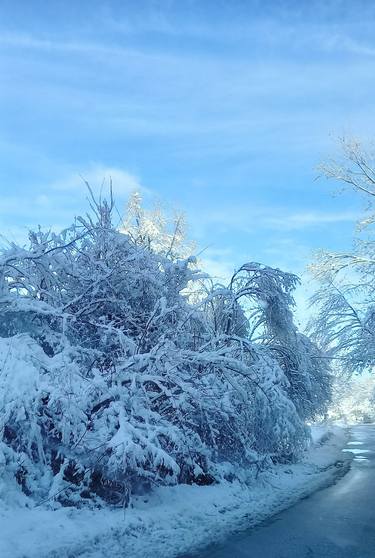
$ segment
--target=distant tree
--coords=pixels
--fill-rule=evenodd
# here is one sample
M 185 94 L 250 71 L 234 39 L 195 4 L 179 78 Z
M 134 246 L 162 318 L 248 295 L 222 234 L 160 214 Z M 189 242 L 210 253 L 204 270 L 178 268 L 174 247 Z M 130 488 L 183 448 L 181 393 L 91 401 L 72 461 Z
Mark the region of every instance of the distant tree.
M 342 373 L 337 376 L 334 386 L 332 402 L 329 409 L 329 418 L 332 420 L 342 420 L 350 424 L 375 421 L 375 377 L 369 375 L 353 376 L 347 373 Z
M 320 252 L 311 268 L 312 272 L 321 285 L 319 290 L 312 298 L 312 305 L 319 310 L 311 324 L 316 339 L 329 352 L 331 357 L 338 358 L 352 371 L 371 370 L 375 363 L 375 243 L 372 236 L 375 217 L 373 202 L 375 194 L 375 155 L 364 149 L 359 141 L 342 139 L 341 143 L 343 158 L 338 161 L 331 161 L 321 166 L 321 170 L 328 178 L 336 180 L 362 194 L 369 201 L 367 213 L 358 225 L 359 232 L 366 230 L 367 237 L 360 236 L 356 238 L 353 250 L 342 253 Z
M 163 255 L 172 260 L 192 256 L 195 251 L 195 245 L 187 240 L 187 230 L 186 220 L 184 214 L 175 212 L 171 215 L 163 209 L 160 203 L 155 205 L 150 209 L 145 209 L 142 204 L 142 198 L 140 192 L 134 192 L 129 198 L 126 211 L 120 231 L 130 236 L 136 244 Z

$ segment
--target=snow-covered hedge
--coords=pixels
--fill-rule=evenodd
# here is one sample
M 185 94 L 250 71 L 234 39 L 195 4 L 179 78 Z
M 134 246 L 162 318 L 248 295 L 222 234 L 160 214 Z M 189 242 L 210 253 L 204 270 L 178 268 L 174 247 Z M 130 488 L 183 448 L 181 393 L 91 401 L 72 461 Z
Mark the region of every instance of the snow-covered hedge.
M 112 222 L 113 201 L 93 202 L 91 214 L 59 234 L 39 231 L 31 233 L 27 249 L 12 244 L 0 254 L 0 467 L 25 493 L 38 501 L 52 500 L 67 504 L 97 501 L 125 505 L 131 491 L 142 491 L 159 484 L 194 483 L 205 484 L 255 473 L 272 462 L 296 460 L 305 447 L 309 434 L 304 421 L 324 412 L 330 393 L 330 375 L 315 346 L 295 330 L 291 310 L 296 277 L 258 264 L 247 264 L 234 276 L 229 286 L 212 285 L 197 269 L 193 258 L 179 259 L 169 251 L 155 250 L 152 244 L 118 231 Z

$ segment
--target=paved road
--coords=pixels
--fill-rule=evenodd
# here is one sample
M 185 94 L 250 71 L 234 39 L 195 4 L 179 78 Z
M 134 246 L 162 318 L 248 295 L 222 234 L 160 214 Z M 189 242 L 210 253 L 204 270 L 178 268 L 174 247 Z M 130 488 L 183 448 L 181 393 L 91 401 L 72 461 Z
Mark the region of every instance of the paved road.
M 197 555 L 197 558 L 375 558 L 375 426 L 365 425 L 352 428 L 350 441 L 344 451 L 351 450 L 354 454 L 351 470 L 334 485 L 318 492 L 278 515 L 267 523 L 236 535 L 226 541 L 223 545 L 211 547 Z

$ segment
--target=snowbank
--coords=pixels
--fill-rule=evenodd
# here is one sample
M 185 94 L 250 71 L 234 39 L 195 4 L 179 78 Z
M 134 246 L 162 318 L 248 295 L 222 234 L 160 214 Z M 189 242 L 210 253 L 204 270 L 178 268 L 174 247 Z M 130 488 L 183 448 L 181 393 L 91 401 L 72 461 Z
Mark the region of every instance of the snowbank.
M 347 440 L 347 432 L 342 427 L 313 427 L 313 443 L 303 462 L 290 466 L 277 466 L 272 470 L 260 475 L 254 485 L 248 486 L 236 482 L 204 487 L 183 485 L 169 488 L 159 488 L 150 496 L 133 500 L 132 507 L 124 510 L 103 510 L 93 511 L 64 508 L 53 511 L 41 508 L 30 509 L 3 503 L 0 512 L 0 557 L 5 558 L 101 558 L 105 557 L 140 558 L 168 558 L 180 555 L 224 538 L 235 531 L 255 524 L 291 505 L 299 499 L 320 488 L 331 483 L 349 468 L 348 456 L 340 452 Z

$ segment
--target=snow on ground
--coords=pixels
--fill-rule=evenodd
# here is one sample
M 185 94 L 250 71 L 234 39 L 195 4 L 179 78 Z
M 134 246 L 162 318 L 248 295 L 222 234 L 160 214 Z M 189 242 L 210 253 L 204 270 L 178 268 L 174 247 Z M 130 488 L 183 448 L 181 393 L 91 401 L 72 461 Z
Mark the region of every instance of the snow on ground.
M 251 526 L 284 509 L 314 491 L 335 481 L 349 466 L 348 455 L 341 452 L 347 440 L 347 431 L 339 427 L 313 427 L 313 443 L 303 462 L 289 466 L 278 466 L 260 476 L 251 486 L 236 482 L 204 487 L 183 485 L 155 490 L 152 495 L 133 499 L 133 507 L 122 510 L 98 510 L 94 511 L 63 508 L 54 511 L 39 507 L 31 509 L 19 504 L 3 502 L 0 508 L 0 558 L 120 558 L 171 558 L 188 552 L 224 538 L 235 531 Z

